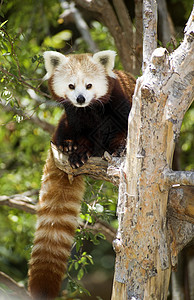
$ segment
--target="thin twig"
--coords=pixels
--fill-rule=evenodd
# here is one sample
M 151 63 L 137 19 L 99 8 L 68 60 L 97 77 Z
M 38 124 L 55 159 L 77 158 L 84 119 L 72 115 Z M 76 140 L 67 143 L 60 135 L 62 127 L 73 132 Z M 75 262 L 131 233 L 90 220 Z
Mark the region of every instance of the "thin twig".
M 32 89 L 38 93 L 50 99 L 51 99 L 51 96 L 50 95 L 46 93 L 41 91 L 39 88 L 35 87 L 28 83 L 23 79 L 21 78 L 23 77 L 20 78 L 17 76 L 11 73 L 5 69 L 1 67 L 0 66 L 0 71 L 5 74 L 9 76 L 14 77 L 17 81 L 21 83 L 25 86 L 31 89 Z
M 2 28 L 0 30 L 6 35 L 9 43 L 11 47 L 11 54 L 12 54 L 17 66 L 19 77 L 20 80 L 21 78 L 21 72 L 19 62 L 16 54 L 14 48 L 13 43 L 8 33 Z
M 37 125 L 44 130 L 50 133 L 51 134 L 53 134 L 55 127 L 55 126 L 47 122 L 40 119 L 35 115 L 33 115 L 34 113 L 30 115 L 25 112 L 22 108 L 22 106 L 20 106 L 20 109 L 15 108 L 8 104 L 7 105 L 3 105 L 4 104 L 0 102 L 0 105 L 2 105 L 5 111 L 13 112 L 13 113 L 23 117 L 25 119 L 23 120 L 28 120 Z
M 114 228 L 110 225 L 105 222 L 102 222 L 104 221 L 98 219 L 95 223 L 94 225 L 87 225 L 86 229 L 91 229 L 93 231 L 97 233 L 99 233 L 99 232 L 103 234 L 108 242 L 112 243 L 116 236 L 116 229 Z

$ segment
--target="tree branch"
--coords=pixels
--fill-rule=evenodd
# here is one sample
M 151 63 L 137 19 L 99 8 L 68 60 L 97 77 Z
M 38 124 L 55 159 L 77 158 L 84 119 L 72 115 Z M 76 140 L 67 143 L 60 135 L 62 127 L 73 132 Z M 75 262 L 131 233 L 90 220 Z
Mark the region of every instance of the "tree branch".
M 168 184 L 172 186 L 173 185 L 179 184 L 180 185 L 187 185 L 194 186 L 194 172 L 190 171 L 173 171 L 169 169 L 167 169 L 163 171 L 164 178 Z
M 156 121 L 160 120 L 160 125 L 165 123 L 165 130 L 164 134 L 167 136 L 168 142 L 166 145 L 167 160 L 167 164 L 171 167 L 172 160 L 175 144 L 179 136 L 181 126 L 184 115 L 189 106 L 193 102 L 194 88 L 194 30 L 194 8 L 186 28 L 184 41 L 182 43 L 170 56 L 168 52 L 165 48 L 156 48 L 152 54 L 151 59 L 142 77 L 138 78 L 135 91 L 134 98 L 141 97 L 145 103 L 155 103 L 156 107 L 158 102 L 162 112 L 157 111 Z M 132 120 L 132 113 L 135 108 L 134 103 L 130 115 Z M 149 114 L 153 119 L 153 113 L 150 109 Z
M 194 235 L 194 224 L 187 221 L 178 219 L 175 217 L 172 217 L 168 218 L 168 230 L 171 237 L 172 237 L 170 243 L 171 256 L 171 260 L 172 266 L 176 266 L 178 262 L 178 253 L 193 239 Z
M 27 92 L 32 100 L 36 101 L 39 105 L 43 104 L 47 107 L 53 106 L 51 107 L 58 105 L 57 103 L 56 105 L 56 101 L 52 100 L 50 100 L 48 101 L 45 96 L 43 99 L 43 97 L 38 95 L 38 93 L 37 93 L 33 90 L 30 88 L 26 90 L 28 91 Z
M 68 160 L 68 156 L 59 151 L 54 144 L 51 143 L 51 147 L 53 154 L 54 159 L 57 167 L 65 172 L 69 175 L 70 180 L 73 180 L 73 176 L 84 175 L 88 175 L 97 179 L 109 181 L 118 186 L 120 179 L 120 168 L 122 163 L 126 159 L 123 157 L 111 157 L 109 154 L 105 153 L 106 161 L 99 157 L 91 157 L 86 164 L 85 164 L 80 168 L 76 169 L 72 169 L 69 164 Z M 166 169 L 163 175 L 167 183 L 172 186 L 176 184 L 180 184 L 185 186 L 172 187 L 169 194 L 169 206 L 173 215 L 180 215 L 176 218 L 181 218 L 188 221 L 192 223 L 194 222 L 194 213 L 192 213 L 192 209 L 194 212 L 194 196 L 192 195 L 193 187 L 189 187 L 190 185 L 194 185 L 194 172 L 186 171 L 174 171 Z M 178 202 L 179 204 L 179 208 L 177 208 Z
M 10 196 L 5 196 L 7 195 L 0 196 L 0 205 L 5 205 L 10 207 L 19 209 L 28 213 L 35 214 L 36 214 L 36 210 L 32 200 L 28 195 L 27 197 L 25 192 L 24 194 L 18 194 Z
M 19 297 L 20 299 L 27 300 L 29 299 L 30 300 L 31 298 L 23 286 L 21 286 L 14 280 L 6 274 L 2 272 L 0 272 L 0 282 L 5 285 L 12 290 L 17 298 Z
M 41 91 L 39 88 L 40 87 L 35 87 L 30 84 L 25 80 L 21 77 L 21 78 L 11 73 L 2 67 L 0 67 L 0 71 L 6 75 L 6 76 L 13 77 L 24 86 L 31 89 L 45 97 L 49 98 L 50 100 L 51 98 L 51 96 L 50 95 L 46 93 Z
M 173 128 L 175 136 L 178 136 L 184 115 L 187 110 L 193 101 L 194 97 L 194 7 L 193 10 L 188 21 L 185 31 L 184 39 L 180 46 L 169 56 L 169 66 L 171 70 L 170 75 L 166 82 L 164 86 L 164 91 L 168 96 L 169 94 L 166 105 L 165 114 L 166 119 L 173 124 Z
M 23 120 L 28 120 L 37 125 L 44 130 L 50 133 L 51 134 L 53 134 L 55 127 L 55 126 L 47 122 L 40 119 L 35 115 L 31 114 L 33 115 L 26 114 L 28 113 L 20 107 L 18 110 L 16 107 L 13 107 L 10 105 L 9 104 L 5 105 L 1 102 L 0 101 L 0 105 L 3 106 L 3 109 L 8 112 L 13 112 L 13 113 L 23 117 L 25 119 Z
M 67 4 L 66 2 L 62 1 L 61 3 L 61 7 L 66 10 L 61 14 L 59 18 L 61 19 L 61 18 L 65 20 L 65 18 L 69 17 L 70 14 L 71 16 L 71 21 L 73 21 L 76 25 L 86 43 L 89 45 L 89 50 L 92 52 L 96 52 L 99 50 L 97 46 L 93 40 L 90 34 L 88 26 L 78 9 L 75 7 L 75 3 L 73 2 Z M 67 11 L 68 9 L 68 13 L 67 15 Z
M 129 45 L 133 45 L 133 25 L 129 15 L 127 11 L 126 6 L 123 0 L 113 0 L 113 3 L 117 16 L 118 19 L 123 31 L 123 34 L 125 34 L 127 40 Z
M 145 70 L 150 61 L 152 53 L 157 47 L 157 10 L 156 8 L 157 4 L 155 0 L 147 0 L 143 1 L 143 30 L 144 28 L 143 37 L 143 70 Z
M 121 163 L 123 162 L 124 158 L 112 157 L 107 153 L 104 154 L 106 160 L 103 159 L 99 157 L 92 157 L 81 167 L 77 169 L 74 169 L 69 165 L 68 156 L 63 154 L 60 150 L 57 149 L 55 145 L 51 142 L 51 147 L 56 166 L 60 169 L 62 170 L 69 175 L 69 181 L 73 180 L 73 176 L 84 175 L 89 175 L 94 178 L 97 179 L 105 180 L 113 183 L 113 184 L 118 186 L 119 184 L 120 171 L 119 170 Z
M 194 186 L 175 186 L 170 189 L 169 193 L 168 206 L 168 218 L 170 219 L 171 217 L 194 224 Z

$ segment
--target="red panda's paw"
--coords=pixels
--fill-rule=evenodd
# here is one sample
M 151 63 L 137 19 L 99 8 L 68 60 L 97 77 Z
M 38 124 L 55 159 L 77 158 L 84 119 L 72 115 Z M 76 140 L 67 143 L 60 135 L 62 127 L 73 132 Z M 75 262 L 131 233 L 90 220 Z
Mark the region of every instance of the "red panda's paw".
M 76 141 L 70 140 L 64 140 L 62 144 L 58 146 L 59 150 L 60 150 L 64 153 L 70 154 L 75 151 L 76 151 L 78 147 L 76 143 L 74 142 Z
M 81 152 L 76 151 L 74 152 L 69 155 L 69 160 L 71 167 L 75 169 L 76 168 L 78 168 L 84 165 L 88 160 L 91 155 L 91 153 L 89 151 Z

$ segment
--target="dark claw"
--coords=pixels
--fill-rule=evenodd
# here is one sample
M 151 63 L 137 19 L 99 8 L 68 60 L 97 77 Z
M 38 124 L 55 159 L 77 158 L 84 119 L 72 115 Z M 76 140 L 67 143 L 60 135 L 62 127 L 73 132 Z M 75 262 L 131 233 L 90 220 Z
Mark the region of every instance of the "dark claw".
M 69 156 L 69 162 L 72 168 L 78 168 L 82 166 L 87 162 L 89 158 L 92 154 L 92 148 L 88 141 L 87 140 L 83 140 L 81 144 L 80 141 L 76 142 L 73 140 L 62 140 L 61 142 L 60 140 L 57 146 L 62 152 L 68 154 Z M 91 147 L 91 152 L 90 150 Z
M 88 158 L 89 157 L 85 154 L 87 153 L 84 153 L 74 152 L 70 154 L 69 157 L 69 161 L 72 168 L 78 168 L 82 166 L 87 162 Z
M 59 150 L 65 153 L 71 154 L 72 152 L 77 150 L 78 147 L 77 146 L 73 140 L 64 140 L 61 142 L 62 143 L 56 146 L 60 149 Z
M 77 167 L 76 165 L 72 164 L 71 163 L 71 167 L 74 169 L 78 168 Z

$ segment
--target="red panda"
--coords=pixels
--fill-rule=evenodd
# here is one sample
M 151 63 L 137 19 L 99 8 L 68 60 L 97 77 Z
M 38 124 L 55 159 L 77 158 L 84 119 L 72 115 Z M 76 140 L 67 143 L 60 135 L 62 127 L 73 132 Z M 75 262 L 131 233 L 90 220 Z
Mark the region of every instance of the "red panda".
M 107 50 L 93 54 L 82 54 L 66 56 L 54 51 L 48 51 L 44 53 L 45 66 L 50 90 L 53 98 L 64 106 L 65 112 L 60 120 L 52 139 L 53 143 L 62 151 L 68 155 L 71 168 L 77 168 L 85 164 L 90 156 L 102 156 L 105 151 L 117 155 L 124 150 L 127 133 L 128 115 L 130 111 L 135 84 L 135 80 L 133 76 L 122 71 L 113 70 L 116 52 Z M 52 300 L 58 295 L 61 283 L 66 267 L 72 244 L 77 223 L 77 218 L 84 193 L 84 180 L 82 176 L 75 177 L 73 183 L 69 183 L 68 176 L 55 166 L 51 150 L 44 168 L 39 199 L 37 227 L 29 267 L 29 290 L 33 299 Z

